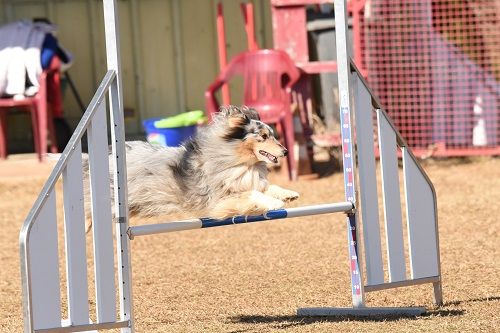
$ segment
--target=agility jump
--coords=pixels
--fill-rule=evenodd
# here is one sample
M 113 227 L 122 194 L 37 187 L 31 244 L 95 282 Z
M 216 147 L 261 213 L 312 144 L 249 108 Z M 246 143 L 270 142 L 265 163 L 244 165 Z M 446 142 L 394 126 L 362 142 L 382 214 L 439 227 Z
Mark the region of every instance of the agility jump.
M 346 213 L 347 240 L 351 281 L 352 308 L 300 308 L 296 313 L 301 316 L 410 314 L 417 315 L 425 312 L 425 308 L 372 308 L 365 305 L 364 292 L 429 283 L 433 283 L 435 304 L 442 304 L 440 263 L 436 200 L 435 192 L 431 182 L 350 59 L 347 49 L 346 0 L 335 0 L 335 24 L 336 28 L 345 196 L 345 202 L 276 210 L 257 216 L 240 216 L 223 220 L 198 219 L 143 226 L 128 226 L 126 162 L 118 29 L 116 0 L 103 0 L 108 71 L 56 166 L 29 214 L 20 232 L 20 246 L 25 332 L 72 332 L 120 328 L 124 332 L 134 332 L 130 242 L 132 238 L 150 234 L 237 224 L 337 212 Z M 88 136 L 93 233 L 97 321 L 93 324 L 89 319 L 86 240 L 82 167 L 81 140 L 85 132 Z M 66 281 L 68 300 L 68 318 L 62 318 L 60 290 L 61 286 L 55 194 L 55 184 L 62 175 L 64 200 Z M 373 129 L 373 112 L 377 115 L 377 125 L 382 175 L 382 186 L 389 279 L 384 278 L 378 204 Z M 408 232 L 409 258 L 404 254 L 397 149 L 401 149 Z M 111 201 L 107 142 L 106 93 L 109 93 L 109 109 L 114 181 L 114 218 L 108 206 Z M 411 276 L 407 278 L 405 266 L 408 259 L 411 267 Z M 120 307 L 118 312 L 115 303 L 118 288 Z M 363 246 L 359 243 L 361 223 L 363 232 Z M 117 249 L 117 272 L 115 266 L 114 242 Z M 114 224 L 116 237 L 115 242 L 112 229 Z M 115 274 L 119 276 L 115 287 Z

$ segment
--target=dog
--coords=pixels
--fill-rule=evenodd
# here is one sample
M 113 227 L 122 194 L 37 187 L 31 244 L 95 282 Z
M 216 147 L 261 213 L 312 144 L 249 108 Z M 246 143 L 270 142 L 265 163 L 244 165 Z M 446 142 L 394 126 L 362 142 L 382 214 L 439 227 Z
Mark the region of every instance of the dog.
M 272 128 L 261 121 L 257 112 L 247 107 L 226 106 L 220 109 L 210 124 L 199 129 L 198 133 L 178 147 L 166 147 L 139 141 L 126 142 L 126 163 L 128 187 L 128 207 L 130 216 L 148 217 L 189 212 L 198 216 L 222 219 L 238 215 L 259 215 L 271 210 L 283 208 L 286 203 L 300 198 L 298 193 L 268 183 L 268 165 L 277 165 L 281 157 L 287 156 L 287 149 L 276 139 Z M 114 179 L 110 173 L 111 185 Z

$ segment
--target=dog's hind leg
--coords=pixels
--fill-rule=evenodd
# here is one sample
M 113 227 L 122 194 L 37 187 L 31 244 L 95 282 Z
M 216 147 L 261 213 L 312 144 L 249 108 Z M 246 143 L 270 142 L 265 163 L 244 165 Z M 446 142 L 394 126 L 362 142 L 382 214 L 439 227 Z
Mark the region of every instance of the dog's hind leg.
M 291 190 L 284 189 L 276 185 L 269 185 L 268 189 L 263 193 L 274 198 L 281 200 L 285 202 L 290 202 L 295 200 L 299 198 L 299 193 L 296 192 Z
M 284 207 L 284 202 L 280 200 L 267 195 L 261 192 L 253 190 L 232 195 L 219 201 L 209 213 L 211 217 L 221 219 L 237 215 L 257 215 L 262 214 L 270 210 L 278 209 Z

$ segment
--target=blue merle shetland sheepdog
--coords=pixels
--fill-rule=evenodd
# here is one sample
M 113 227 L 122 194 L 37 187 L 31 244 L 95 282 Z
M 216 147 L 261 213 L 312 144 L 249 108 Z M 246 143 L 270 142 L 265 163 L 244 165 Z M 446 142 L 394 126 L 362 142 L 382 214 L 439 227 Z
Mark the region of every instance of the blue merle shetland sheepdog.
M 129 212 L 131 216 L 146 217 L 180 213 L 200 217 L 225 218 L 236 215 L 255 215 L 264 213 L 270 210 L 282 208 L 286 202 L 297 200 L 299 193 L 269 184 L 267 179 L 268 171 L 267 165 L 277 165 L 279 159 L 287 155 L 287 151 L 276 139 L 272 128 L 259 120 L 258 112 L 246 107 L 227 106 L 221 108 L 209 125 L 200 129 L 195 137 L 191 138 L 179 147 L 165 147 L 139 141 L 126 142 L 126 150 Z

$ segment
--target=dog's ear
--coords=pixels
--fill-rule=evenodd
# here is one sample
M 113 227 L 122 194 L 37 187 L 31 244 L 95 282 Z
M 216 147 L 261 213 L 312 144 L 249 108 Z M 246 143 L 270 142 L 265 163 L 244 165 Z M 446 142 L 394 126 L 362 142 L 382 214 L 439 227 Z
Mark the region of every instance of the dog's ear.
M 242 106 L 240 107 L 232 105 L 230 105 L 226 106 L 220 107 L 219 112 L 223 118 L 242 118 L 244 122 L 245 123 L 249 123 L 250 119 L 259 120 L 260 120 L 259 114 L 258 114 L 256 110 L 252 108 L 248 108 L 247 106 Z
M 235 117 L 237 116 L 241 117 L 241 115 L 242 113 L 240 108 L 236 106 L 230 105 L 226 105 L 228 106 L 221 106 L 219 109 L 219 113 L 222 117 L 227 118 Z
M 250 118 L 248 119 L 259 120 L 260 122 L 260 117 L 258 113 L 255 109 L 244 106 L 241 108 L 243 115 L 244 113 L 245 117 Z

